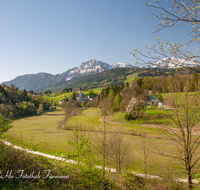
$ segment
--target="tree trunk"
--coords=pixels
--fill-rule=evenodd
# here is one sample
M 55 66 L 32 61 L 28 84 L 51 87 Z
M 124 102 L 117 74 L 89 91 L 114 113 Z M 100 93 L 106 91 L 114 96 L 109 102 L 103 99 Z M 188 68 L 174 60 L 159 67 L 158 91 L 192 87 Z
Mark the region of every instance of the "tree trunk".
M 192 174 L 188 173 L 188 190 L 192 189 L 192 182 L 191 175 Z

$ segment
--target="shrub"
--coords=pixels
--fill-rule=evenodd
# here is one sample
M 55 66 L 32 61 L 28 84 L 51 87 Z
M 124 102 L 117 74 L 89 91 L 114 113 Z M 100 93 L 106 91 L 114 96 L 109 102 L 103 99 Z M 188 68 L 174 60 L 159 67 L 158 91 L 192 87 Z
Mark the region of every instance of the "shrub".
M 132 113 L 130 113 L 130 114 L 126 112 L 124 116 L 124 119 L 129 120 L 133 120 L 137 118 L 136 114 Z
M 13 112 L 9 112 L 8 118 L 12 119 L 14 115 Z

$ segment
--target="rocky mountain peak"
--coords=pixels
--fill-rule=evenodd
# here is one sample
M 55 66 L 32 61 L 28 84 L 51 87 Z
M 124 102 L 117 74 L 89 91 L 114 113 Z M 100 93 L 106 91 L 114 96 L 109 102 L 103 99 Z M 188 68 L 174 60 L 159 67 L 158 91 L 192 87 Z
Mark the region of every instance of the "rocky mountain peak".
M 199 65 L 200 63 L 197 61 L 193 59 L 189 60 L 182 59 L 173 57 L 170 58 L 166 57 L 162 59 L 161 59 L 155 63 L 154 63 L 152 67 L 167 68 L 176 68 L 181 67 L 185 65 L 185 66 L 189 66 L 193 67 L 194 65 L 194 67 Z
M 127 68 L 132 68 L 134 67 L 130 64 L 126 62 L 118 62 L 114 64 L 113 63 L 112 68 L 122 68 L 129 67 Z

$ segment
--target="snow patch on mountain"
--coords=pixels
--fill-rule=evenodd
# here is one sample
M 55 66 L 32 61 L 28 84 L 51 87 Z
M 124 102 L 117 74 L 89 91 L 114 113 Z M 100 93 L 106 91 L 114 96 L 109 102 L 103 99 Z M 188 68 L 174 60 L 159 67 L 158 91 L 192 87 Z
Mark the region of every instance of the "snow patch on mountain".
M 70 78 L 66 78 L 66 81 L 70 80 L 72 77 L 68 77 Z
M 110 66 L 112 66 L 112 68 L 132 68 L 134 67 L 130 64 L 126 62 L 118 62 L 116 63 Z
M 109 64 L 101 61 L 99 61 L 95 59 L 90 59 L 89 61 L 85 62 L 84 62 L 77 68 L 73 70 L 68 73 L 67 72 L 66 81 L 69 80 L 74 77 L 77 77 L 85 75 L 91 75 L 103 72 L 104 71 L 108 70 L 112 68 Z
M 176 68 L 186 66 L 195 67 L 200 65 L 200 63 L 197 61 L 193 59 L 189 60 L 177 58 L 171 57 L 173 58 L 164 58 L 153 64 L 151 67 L 156 68 L 156 67 L 163 68 Z

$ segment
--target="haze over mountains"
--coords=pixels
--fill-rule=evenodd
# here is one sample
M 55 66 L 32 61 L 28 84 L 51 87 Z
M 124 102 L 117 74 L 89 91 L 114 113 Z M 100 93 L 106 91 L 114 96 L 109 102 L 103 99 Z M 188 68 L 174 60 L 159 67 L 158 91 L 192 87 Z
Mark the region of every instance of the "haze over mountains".
M 89 61 L 85 62 L 82 63 L 79 67 L 75 67 L 66 71 L 61 74 L 59 74 L 53 75 L 48 73 L 28 74 L 16 77 L 16 78 L 10 81 L 3 82 L 2 84 L 10 85 L 11 84 L 15 84 L 19 89 L 34 90 L 52 83 L 64 81 L 68 81 L 73 78 L 81 77 L 82 76 L 93 75 L 108 70 L 115 68 L 125 68 L 123 67 L 134 68 L 131 64 L 123 62 L 118 62 L 112 65 L 109 64 L 95 59 L 90 59 Z

